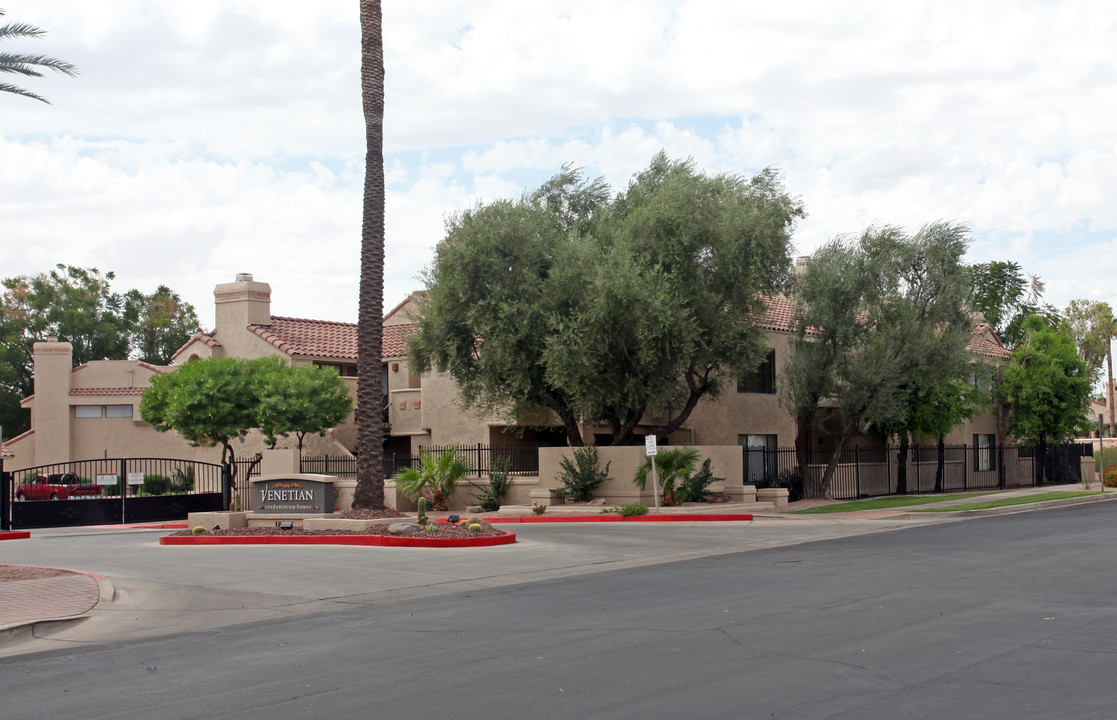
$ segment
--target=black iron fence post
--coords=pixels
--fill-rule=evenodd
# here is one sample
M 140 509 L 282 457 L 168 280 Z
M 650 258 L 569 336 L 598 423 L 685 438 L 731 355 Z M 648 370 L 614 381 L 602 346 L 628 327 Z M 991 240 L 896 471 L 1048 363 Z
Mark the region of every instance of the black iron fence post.
M 118 486 L 121 496 L 121 523 L 123 524 L 127 522 L 126 508 L 127 504 L 126 498 L 129 486 L 127 480 L 127 473 L 126 460 L 122 457 L 119 461 L 118 476 Z
M 963 492 L 968 491 L 968 480 L 967 457 L 967 446 L 963 443 L 962 462 L 963 488 Z
M 3 470 L 3 460 L 0 458 L 0 530 L 7 531 L 11 530 L 10 508 L 12 479 L 12 473 Z

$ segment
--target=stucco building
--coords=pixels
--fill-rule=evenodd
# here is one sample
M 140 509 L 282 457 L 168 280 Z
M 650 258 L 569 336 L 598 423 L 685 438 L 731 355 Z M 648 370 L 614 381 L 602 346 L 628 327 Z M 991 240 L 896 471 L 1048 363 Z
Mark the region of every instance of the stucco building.
M 174 369 L 132 361 L 100 361 L 73 368 L 69 343 L 52 340 L 35 344 L 35 394 L 22 401 L 31 412 L 32 430 L 9 441 L 8 470 L 50 463 L 106 457 L 167 457 L 216 461 L 220 453 L 214 448 L 193 448 L 174 432 L 157 433 L 139 418 L 139 399 L 154 376 Z M 383 371 L 387 425 L 386 454 L 413 455 L 423 446 L 464 445 L 565 446 L 565 432 L 540 420 L 521 427 L 507 417 L 495 415 L 480 416 L 461 407 L 456 386 L 446 375 L 413 373 L 407 359 L 406 340 L 417 331 L 412 321 L 413 301 L 407 299 L 383 318 Z M 196 335 L 174 354 L 173 366 L 203 358 L 283 356 L 293 363 L 335 367 L 356 397 L 357 325 L 271 315 L 271 288 L 246 273 L 215 287 L 215 329 Z M 788 363 L 793 326 L 792 306 L 785 298 L 771 298 L 760 324 L 766 332 L 769 352 L 763 364 L 720 397 L 701 401 L 685 426 L 671 436 L 671 443 L 701 446 L 739 446 L 765 450 L 793 445 L 796 429 L 793 419 L 779 404 L 776 381 Z M 307 437 L 306 455 L 346 455 L 356 448 L 356 430 L 352 416 L 322 437 Z M 954 429 L 946 443 L 974 446 L 998 443 L 995 417 L 985 415 Z M 1002 360 L 1009 354 L 986 323 L 977 325 L 969 346 L 974 355 Z M 251 434 L 236 452 L 241 457 L 263 448 L 261 437 Z M 833 439 L 822 431 L 811 443 L 824 450 Z M 852 444 L 880 445 L 875 438 L 857 437 Z M 595 428 L 586 426 L 582 433 L 587 442 L 595 439 Z M 280 440 L 280 446 L 293 446 L 294 440 Z M 640 438 L 648 428 L 636 428 Z

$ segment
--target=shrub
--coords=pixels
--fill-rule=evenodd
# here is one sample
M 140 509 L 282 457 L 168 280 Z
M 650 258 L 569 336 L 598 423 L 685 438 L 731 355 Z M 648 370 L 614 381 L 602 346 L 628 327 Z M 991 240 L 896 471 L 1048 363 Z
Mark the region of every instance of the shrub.
M 490 512 L 498 511 L 501 505 L 500 500 L 512 487 L 514 483 L 510 474 L 511 470 L 511 459 L 507 456 L 493 456 L 492 465 L 489 475 L 489 487 L 487 488 L 471 482 L 471 485 L 482 492 L 474 496 L 483 511 Z
M 142 488 L 145 494 L 156 496 L 165 494 L 170 490 L 171 484 L 171 480 L 167 476 L 158 474 L 148 474 L 144 476 Z
M 120 495 L 120 484 L 115 484 L 101 485 L 101 497 L 115 497 Z
M 645 515 L 648 511 L 647 507 L 639 503 L 630 503 L 619 508 L 617 511 L 622 517 Z
M 763 488 L 786 488 L 788 491 L 788 502 L 794 502 L 803 499 L 804 495 L 803 483 L 802 479 L 798 473 L 787 470 L 779 471 L 777 479 L 769 479 L 756 482 L 755 485 L 758 489 Z
M 560 480 L 563 484 L 563 488 L 555 489 L 553 493 L 573 502 L 586 502 L 593 499 L 593 490 L 607 480 L 611 462 L 606 465 L 603 472 L 599 467 L 597 446 L 592 445 L 574 449 L 574 462 L 567 457 L 560 459 L 561 473 Z
M 478 523 L 473 523 L 468 526 L 468 528 L 471 532 L 478 533 L 482 532 L 482 526 Z
M 533 504 L 532 511 L 535 515 L 539 516 L 545 513 L 547 509 L 546 505 Z
M 707 502 L 709 498 L 709 492 L 708 487 L 715 482 L 724 482 L 725 478 L 714 476 L 711 467 L 711 459 L 707 458 L 703 463 L 701 469 L 696 473 L 683 479 L 676 493 L 676 498 L 680 503 L 687 502 Z
M 420 464 L 418 468 L 407 468 L 394 476 L 398 488 L 406 496 L 414 500 L 429 493 L 433 510 L 444 511 L 448 509 L 446 503 L 457 482 L 470 471 L 468 462 L 457 455 L 457 445 L 437 453 L 426 452 L 420 453 Z
M 654 461 L 659 484 L 662 490 L 663 500 L 664 505 L 676 505 L 683 501 L 676 496 L 676 484 L 684 481 L 689 478 L 698 459 L 698 452 L 694 447 L 662 448 L 657 455 L 648 457 L 644 464 L 637 472 L 633 481 L 639 488 L 644 489 L 647 477 L 651 470 Z
M 204 534 L 206 531 L 205 526 L 196 526 L 192 529 L 192 533 L 196 535 Z
M 1105 487 L 1117 487 L 1117 465 L 1111 467 L 1107 467 L 1104 473 L 1104 483 Z

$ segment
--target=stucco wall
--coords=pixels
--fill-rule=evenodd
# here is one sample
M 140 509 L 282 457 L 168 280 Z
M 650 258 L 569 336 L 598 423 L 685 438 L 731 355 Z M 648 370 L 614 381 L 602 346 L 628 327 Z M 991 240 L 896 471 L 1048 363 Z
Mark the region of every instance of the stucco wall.
M 652 483 L 646 482 L 644 490 L 640 490 L 633 481 L 637 471 L 646 461 L 645 448 L 641 446 L 623 447 L 598 447 L 599 468 L 608 468 L 609 479 L 594 491 L 594 498 L 604 498 L 607 505 L 621 505 L 637 502 L 650 506 L 654 504 Z M 743 469 L 743 455 L 739 448 L 735 446 L 694 446 L 700 456 L 695 470 L 699 469 L 706 458 L 711 458 L 711 469 L 715 476 L 726 478 L 724 482 L 711 485 L 710 490 L 723 491 L 742 487 Z M 568 456 L 573 462 L 574 448 L 540 448 L 539 488 L 544 489 L 561 488 L 561 459 Z

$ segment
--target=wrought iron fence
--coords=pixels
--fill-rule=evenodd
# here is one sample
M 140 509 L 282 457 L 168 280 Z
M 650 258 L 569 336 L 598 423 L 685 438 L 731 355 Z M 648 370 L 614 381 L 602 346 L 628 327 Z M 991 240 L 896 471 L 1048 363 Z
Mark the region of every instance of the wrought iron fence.
M 1066 444 L 1047 447 L 1042 464 L 1036 448 L 1023 446 L 981 447 L 966 445 L 943 446 L 941 460 L 938 446 L 913 445 L 902 455 L 898 447 L 853 447 L 842 450 L 838 456 L 830 486 L 830 496 L 836 499 L 848 499 L 910 493 L 946 492 L 1071 483 L 1081 480 L 1080 458 L 1090 454 L 1089 445 Z M 774 448 L 744 447 L 744 483 L 767 487 L 805 481 L 820 481 L 833 455 L 831 450 L 807 450 L 809 477 L 801 478 L 796 451 L 794 447 Z
M 455 448 L 458 457 L 468 463 L 471 475 L 481 477 L 492 470 L 494 458 L 507 457 L 513 474 L 524 475 L 537 475 L 539 471 L 539 448 L 535 446 L 512 446 L 475 444 L 456 446 L 432 446 L 420 447 L 420 453 L 438 453 Z M 300 472 L 335 475 L 342 477 L 356 477 L 356 458 L 340 456 L 313 456 L 301 458 Z M 383 456 L 384 477 L 391 478 L 403 469 L 417 466 L 420 461 L 420 455 L 393 453 Z
M 103 458 L 35 466 L 5 473 L 3 493 L 6 497 L 6 524 L 12 527 L 35 527 L 144 522 L 185 518 L 188 513 L 221 509 L 221 467 L 215 464 L 179 459 L 157 458 Z

